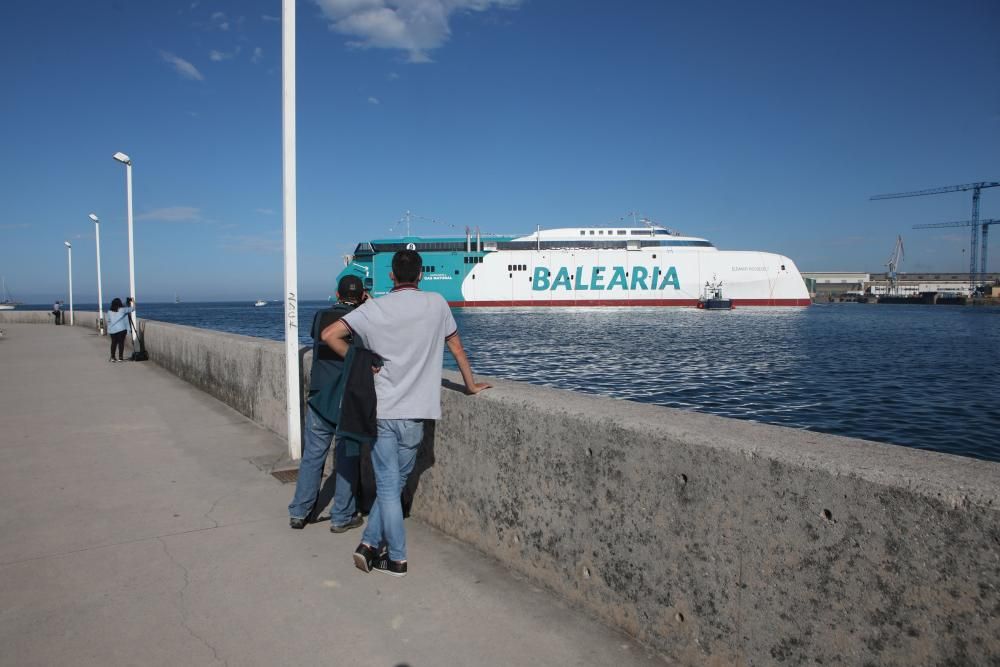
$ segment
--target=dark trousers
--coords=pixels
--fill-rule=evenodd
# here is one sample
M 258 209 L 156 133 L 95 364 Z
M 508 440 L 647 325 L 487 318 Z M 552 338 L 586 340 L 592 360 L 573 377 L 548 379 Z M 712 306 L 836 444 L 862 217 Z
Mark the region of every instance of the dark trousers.
M 54 316 L 54 322 L 57 326 L 58 325 L 62 324 L 62 315 L 61 311 L 52 311 Z
M 115 358 L 115 350 L 117 346 L 118 352 L 117 357 L 122 360 L 123 356 L 124 344 L 127 333 L 127 331 L 121 331 L 110 334 L 111 342 L 111 358 Z

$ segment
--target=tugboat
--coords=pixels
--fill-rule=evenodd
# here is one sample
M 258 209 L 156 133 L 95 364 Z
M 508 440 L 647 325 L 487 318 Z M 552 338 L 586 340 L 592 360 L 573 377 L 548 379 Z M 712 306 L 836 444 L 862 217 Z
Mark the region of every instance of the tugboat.
M 697 306 L 699 309 L 712 310 L 729 310 L 733 309 L 733 304 L 731 299 L 727 299 L 723 297 L 722 288 L 722 281 L 716 281 L 714 282 L 706 282 L 703 293 L 698 302 Z M 715 280 L 715 275 L 712 279 Z

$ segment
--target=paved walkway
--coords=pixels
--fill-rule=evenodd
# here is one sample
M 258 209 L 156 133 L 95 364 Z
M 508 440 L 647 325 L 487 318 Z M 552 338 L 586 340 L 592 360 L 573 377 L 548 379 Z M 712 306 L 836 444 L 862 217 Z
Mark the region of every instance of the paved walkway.
M 324 524 L 290 531 L 285 508 L 294 490 L 258 470 L 249 459 L 279 453 L 285 443 L 226 406 L 149 363 L 108 364 L 107 339 L 80 328 L 5 323 L 0 348 L 0 665 L 348 665 L 352 666 L 511 665 L 642 665 L 663 663 L 640 646 L 518 578 L 487 557 L 415 521 L 409 520 L 410 575 L 401 579 L 356 571 L 350 557 L 359 534 L 331 535 Z

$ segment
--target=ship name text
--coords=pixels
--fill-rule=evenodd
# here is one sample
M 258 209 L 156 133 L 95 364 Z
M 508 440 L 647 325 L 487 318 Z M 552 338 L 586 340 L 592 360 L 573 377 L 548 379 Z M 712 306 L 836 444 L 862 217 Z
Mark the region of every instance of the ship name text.
M 532 291 L 555 291 L 559 290 L 594 291 L 613 290 L 617 288 L 625 290 L 662 290 L 671 285 L 675 290 L 681 289 L 676 269 L 673 265 L 664 270 L 657 265 L 650 270 L 642 266 L 631 267 L 630 277 L 625 267 L 619 266 L 610 267 L 594 266 L 586 276 L 584 267 L 575 267 L 575 274 L 571 276 L 569 267 L 560 267 L 553 278 L 551 270 L 545 267 L 535 267 L 532 284 Z

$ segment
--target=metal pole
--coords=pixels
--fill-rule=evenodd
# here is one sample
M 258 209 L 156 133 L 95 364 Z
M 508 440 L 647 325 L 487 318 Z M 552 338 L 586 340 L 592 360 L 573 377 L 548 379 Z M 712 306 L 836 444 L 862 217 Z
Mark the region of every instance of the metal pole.
M 70 312 L 70 325 L 74 326 L 74 304 L 73 295 L 72 272 L 72 247 L 70 243 L 66 241 L 66 245 L 68 253 L 68 274 L 69 290 Z
M 989 223 L 983 223 L 981 226 L 981 247 L 980 258 L 981 262 L 980 277 L 980 281 L 985 284 L 987 279 L 987 256 Z
M 135 309 L 136 297 L 134 263 L 133 207 L 132 182 L 132 163 L 130 159 L 126 164 L 127 206 L 128 244 L 129 270 L 129 279 L 130 295 L 132 299 L 132 307 Z M 137 329 L 139 325 L 139 321 L 137 311 L 133 310 L 134 326 L 132 329 L 131 335 L 133 342 L 133 349 L 136 349 Z
M 971 223 L 970 258 L 970 269 L 969 273 L 970 289 L 974 293 L 978 282 L 976 273 L 977 267 L 977 260 L 978 240 L 979 226 L 978 222 L 979 216 L 980 189 L 977 187 L 973 189 L 973 205 Z
M 99 335 L 104 335 L 106 331 L 103 320 L 103 297 L 101 271 L 100 244 L 99 222 L 95 217 L 94 221 L 95 225 L 96 253 L 97 269 L 98 303 L 98 331 Z
M 296 217 L 296 146 L 295 109 L 296 98 L 295 47 L 296 23 L 295 0 L 282 0 L 282 120 L 283 170 L 284 270 L 285 306 L 286 396 L 289 457 L 293 460 L 301 459 L 301 417 L 298 342 L 298 331 Z

